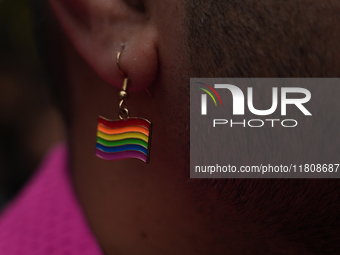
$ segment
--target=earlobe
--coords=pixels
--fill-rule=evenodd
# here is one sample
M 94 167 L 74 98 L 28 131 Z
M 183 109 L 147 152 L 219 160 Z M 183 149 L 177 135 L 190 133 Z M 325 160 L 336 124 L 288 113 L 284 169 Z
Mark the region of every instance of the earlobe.
M 149 30 L 145 31 L 140 31 L 133 37 L 125 43 L 121 58 L 120 64 L 121 68 L 124 72 L 130 79 L 131 84 L 130 91 L 134 91 L 143 90 L 147 88 L 152 83 L 156 76 L 158 63 L 158 59 L 157 48 L 155 40 L 156 36 L 154 31 Z M 116 68 L 115 66 L 112 68 Z
M 123 80 L 123 77 L 118 70 L 116 62 L 116 56 L 119 51 L 123 51 L 120 60 L 121 68 L 131 80 L 130 91 L 138 91 L 146 89 L 156 77 L 158 64 L 157 41 L 157 32 L 156 28 L 147 15 L 143 4 L 120 0 L 87 0 L 82 1 L 78 0 L 50 0 L 50 3 L 60 22 L 78 52 L 83 58 L 101 78 L 110 84 L 120 88 Z

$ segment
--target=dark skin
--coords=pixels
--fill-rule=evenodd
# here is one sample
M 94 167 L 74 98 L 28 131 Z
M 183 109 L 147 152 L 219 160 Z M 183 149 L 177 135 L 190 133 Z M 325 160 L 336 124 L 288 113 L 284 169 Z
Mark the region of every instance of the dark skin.
M 308 1 L 296 3 L 292 1 L 280 4 L 275 1 L 253 2 L 209 1 L 104 1 L 76 0 L 72 1 L 50 0 L 52 8 L 63 29 L 61 33 L 63 40 L 57 47 L 62 50 L 65 93 L 69 99 L 68 116 L 70 163 L 75 190 L 91 227 L 105 254 L 315 254 L 322 253 L 337 254 L 339 250 L 337 230 L 339 226 L 337 200 L 339 196 L 339 181 L 317 180 L 200 180 L 189 179 L 189 100 L 189 77 L 339 77 L 339 4 L 335 1 Z M 112 162 L 102 160 L 93 155 L 98 114 L 116 120 L 118 112 L 118 92 L 123 79 L 116 66 L 115 59 L 117 52 L 123 49 L 121 64 L 123 70 L 131 79 L 131 93 L 127 103 L 132 115 L 150 119 L 154 125 L 151 162 L 147 165 L 137 160 L 128 160 Z M 303 207 L 325 207 L 325 214 L 294 210 L 290 200 L 281 200 L 274 203 L 271 197 L 262 195 L 268 189 L 286 194 L 295 189 L 293 198 Z M 287 221 L 281 211 L 292 212 L 294 216 Z M 323 194 L 331 194 L 332 199 L 320 200 Z M 323 233 L 323 238 L 311 239 L 319 232 Z M 152 98 L 144 91 L 146 87 L 153 92 Z M 269 217 L 275 219 L 269 224 L 263 220 Z M 314 224 L 310 231 L 298 231 Z M 287 224 L 284 229 L 280 224 L 284 219 Z M 241 202 L 241 197 L 247 197 L 246 202 Z

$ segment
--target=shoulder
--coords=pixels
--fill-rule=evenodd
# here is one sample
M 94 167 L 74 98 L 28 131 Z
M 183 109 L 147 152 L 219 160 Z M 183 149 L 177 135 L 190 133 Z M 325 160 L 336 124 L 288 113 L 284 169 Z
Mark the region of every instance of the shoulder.
M 101 254 L 99 247 L 87 224 L 86 220 L 82 212 L 72 188 L 67 165 L 67 150 L 65 145 L 58 145 L 49 153 L 39 169 L 29 182 L 23 189 L 17 197 L 3 212 L 0 218 L 0 254 L 5 254 L 9 255 L 16 254 L 81 254 Z

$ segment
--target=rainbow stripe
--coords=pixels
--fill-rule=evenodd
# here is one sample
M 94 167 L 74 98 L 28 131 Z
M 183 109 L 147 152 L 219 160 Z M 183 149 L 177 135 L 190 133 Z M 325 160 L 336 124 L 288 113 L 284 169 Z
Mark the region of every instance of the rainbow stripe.
M 111 161 L 129 158 L 136 158 L 148 163 L 149 161 L 151 139 L 152 123 L 144 118 L 130 118 L 122 120 L 109 120 L 99 116 L 98 123 L 96 151 L 97 156 L 106 160 L 111 160 Z

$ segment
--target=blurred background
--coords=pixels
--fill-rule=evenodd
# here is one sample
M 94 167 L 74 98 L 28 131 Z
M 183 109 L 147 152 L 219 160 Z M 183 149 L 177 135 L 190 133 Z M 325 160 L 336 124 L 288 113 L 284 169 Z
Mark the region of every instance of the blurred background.
M 52 146 L 64 138 L 62 123 L 59 113 L 52 103 L 43 66 L 39 58 L 32 27 L 32 16 L 29 0 L 0 0 L 0 212 L 8 202 L 13 198 L 39 165 L 44 156 Z

